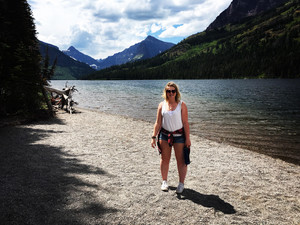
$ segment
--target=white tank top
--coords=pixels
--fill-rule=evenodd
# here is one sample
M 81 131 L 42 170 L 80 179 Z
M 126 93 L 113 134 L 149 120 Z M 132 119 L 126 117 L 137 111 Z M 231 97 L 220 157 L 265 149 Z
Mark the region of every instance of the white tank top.
M 183 126 L 181 114 L 181 109 L 182 101 L 179 102 L 175 110 L 171 111 L 167 110 L 167 102 L 165 101 L 163 102 L 162 111 L 162 127 L 170 132 L 173 132 L 182 128 Z

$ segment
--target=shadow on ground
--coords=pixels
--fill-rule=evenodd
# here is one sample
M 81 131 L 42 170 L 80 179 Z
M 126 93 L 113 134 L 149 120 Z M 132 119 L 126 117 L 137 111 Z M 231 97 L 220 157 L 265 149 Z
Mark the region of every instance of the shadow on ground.
M 17 126 L 0 128 L 0 220 L 2 224 L 30 224 L 34 225 L 47 224 L 70 224 L 78 225 L 101 221 L 101 215 L 108 213 L 114 213 L 118 210 L 111 208 L 106 208 L 102 203 L 97 201 L 94 194 L 100 191 L 98 185 L 84 182 L 74 176 L 77 174 L 92 174 L 108 176 L 110 175 L 101 169 L 82 164 L 76 158 L 66 154 L 60 148 L 34 143 L 50 134 L 57 131 L 35 129 L 28 126 Z M 57 119 L 45 123 L 64 123 Z M 86 187 L 96 191 L 83 192 Z
M 232 214 L 236 213 L 236 211 L 232 205 L 219 198 L 219 196 L 213 195 L 205 195 L 191 189 L 185 188 L 182 194 L 177 194 L 178 199 L 183 200 L 189 200 L 197 204 L 205 207 L 212 208 L 216 211 L 220 211 L 224 213 L 225 214 Z M 177 188 L 173 187 L 174 191 Z

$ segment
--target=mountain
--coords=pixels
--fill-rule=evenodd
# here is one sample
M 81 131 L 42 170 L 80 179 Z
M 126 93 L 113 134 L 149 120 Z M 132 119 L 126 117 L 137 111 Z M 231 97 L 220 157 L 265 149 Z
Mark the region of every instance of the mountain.
M 72 46 L 67 49 L 69 50 L 63 50 L 62 52 L 65 54 L 78 61 L 81 62 L 88 64 L 91 67 L 97 70 L 100 69 L 99 65 L 99 61 L 89 56 L 82 53 L 75 48 L 75 47 Z
M 99 62 L 101 70 L 102 69 L 103 69 L 111 66 L 124 64 L 130 62 L 151 58 L 169 49 L 176 44 L 161 41 L 149 35 L 146 39 L 128 48 L 121 52 L 117 53 L 112 56 L 110 56 L 100 62 Z
M 261 12 L 253 16 L 248 16 L 244 17 L 238 22 L 218 25 L 216 29 L 209 29 L 190 36 L 163 53 L 150 59 L 113 67 L 102 70 L 89 75 L 84 79 L 218 79 L 241 78 L 300 78 L 300 69 L 299 65 L 300 51 L 300 7 L 299 0 L 286 0 L 284 4 L 278 4 L 273 8 L 266 7 L 264 12 L 260 10 L 255 10 Z M 242 2 L 247 5 L 243 7 L 249 9 L 259 9 L 259 5 L 269 4 L 270 0 L 259 0 L 254 8 L 251 1 L 239 1 L 233 0 L 231 5 L 236 2 Z M 219 17 L 211 24 L 217 24 Z
M 115 54 L 104 59 L 97 60 L 89 56 L 82 53 L 72 46 L 67 50 L 61 51 L 75 60 L 85 63 L 89 65 L 93 68 L 97 70 L 103 69 L 109 67 L 116 65 L 119 65 L 139 60 L 151 58 L 165 51 L 176 44 L 161 41 L 149 35 L 146 39 L 128 48 L 121 52 Z
M 49 62 L 52 66 L 55 59 L 56 57 L 57 59 L 56 69 L 52 79 L 79 79 L 86 75 L 95 71 L 94 69 L 84 63 L 82 63 L 73 59 L 66 55 L 61 51 L 60 51 L 58 47 L 41 41 L 39 41 L 39 49 L 41 54 L 43 58 L 45 58 L 48 47 Z
M 207 29 L 208 30 L 216 29 L 224 26 L 227 24 L 235 23 L 239 22 L 243 19 L 250 16 L 255 16 L 266 11 L 271 9 L 287 1 L 285 0 L 233 0 L 229 7 L 219 15 L 213 23 L 211 23 Z

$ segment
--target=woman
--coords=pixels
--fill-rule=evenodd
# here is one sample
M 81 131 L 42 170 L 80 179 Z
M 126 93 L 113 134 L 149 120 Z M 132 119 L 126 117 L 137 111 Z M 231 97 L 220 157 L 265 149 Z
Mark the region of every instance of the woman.
M 179 176 L 179 183 L 175 193 L 179 194 L 183 192 L 184 186 L 184 181 L 186 176 L 187 170 L 187 166 L 184 160 L 184 151 L 183 153 L 184 146 L 191 147 L 190 132 L 188 120 L 188 112 L 186 104 L 182 101 L 178 86 L 173 82 L 169 82 L 165 87 L 163 92 L 163 96 L 165 100 L 159 104 L 157 112 L 157 116 L 152 137 L 152 141 L 151 144 L 153 148 L 155 148 L 157 135 L 158 135 L 158 146 L 161 153 L 161 160 L 160 165 L 162 180 L 161 190 L 168 191 L 169 188 L 167 183 L 167 179 L 169 168 L 169 162 L 170 162 L 172 146 L 174 147 L 175 154 Z

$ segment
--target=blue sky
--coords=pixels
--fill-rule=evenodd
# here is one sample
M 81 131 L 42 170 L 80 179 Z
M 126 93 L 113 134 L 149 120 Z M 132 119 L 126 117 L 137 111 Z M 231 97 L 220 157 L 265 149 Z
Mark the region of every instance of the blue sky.
M 66 50 L 68 47 L 73 46 L 80 51 L 97 59 L 105 58 L 123 50 L 143 40 L 149 35 L 151 35 L 163 41 L 172 42 L 176 44 L 183 39 L 191 35 L 202 31 L 225 9 L 229 6 L 232 0 L 108 0 L 28 0 L 34 17 L 39 40 L 58 46 L 62 50 Z

